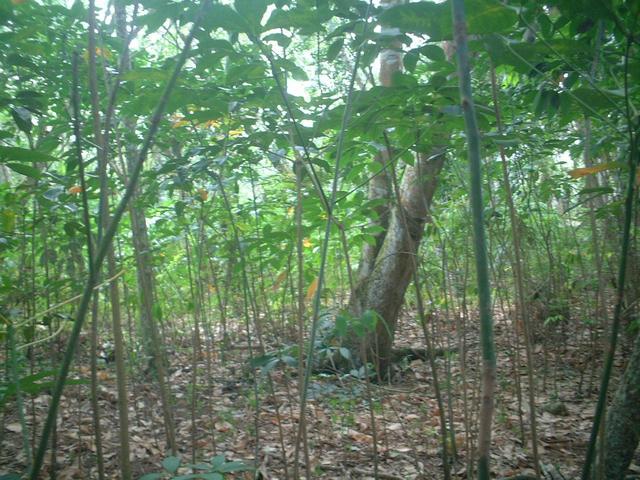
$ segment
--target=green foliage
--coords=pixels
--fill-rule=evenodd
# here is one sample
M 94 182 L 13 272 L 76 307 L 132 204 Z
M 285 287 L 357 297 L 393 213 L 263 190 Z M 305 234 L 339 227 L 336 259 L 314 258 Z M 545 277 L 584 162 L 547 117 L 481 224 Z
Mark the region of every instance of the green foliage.
M 393 27 L 399 28 L 402 32 L 428 35 L 430 41 L 452 40 L 452 22 L 450 1 L 439 3 L 421 1 L 395 6 L 382 12 L 379 17 L 381 23 Z M 496 0 L 466 0 L 465 5 L 467 13 L 468 34 L 483 34 L 509 32 L 517 20 L 517 14 L 515 10 Z
M 322 233 L 328 215 L 318 189 L 326 194 L 333 178 L 338 137 L 345 141 L 338 172 L 339 186 L 328 253 L 330 264 L 321 292 L 327 307 L 341 313 L 320 318 L 317 357 L 351 363 L 358 354 L 345 346 L 349 338 L 361 339 L 381 325 L 374 311 L 355 317 L 343 311 L 350 288 L 346 260 L 355 271 L 360 251 L 386 231 L 373 223 L 388 200 L 367 198 L 367 184 L 382 171 L 374 157 L 381 148 L 392 147 L 394 171 L 400 180 L 405 166 L 437 144 L 446 144 L 448 160 L 441 176 L 420 256 L 434 309 L 450 307 L 440 285 L 444 259 L 455 302 L 474 293 L 472 273 L 468 266 L 470 217 L 467 208 L 469 187 L 462 160 L 466 144 L 451 45 L 451 4 L 425 1 L 410 2 L 387 9 L 355 0 L 335 2 L 239 0 L 211 5 L 196 36 L 197 44 L 170 100 L 133 206 L 145 213 L 149 230 L 151 263 L 157 282 L 153 316 L 162 320 L 170 337 L 190 322 L 199 300 L 191 298 L 185 242 L 190 242 L 198 292 L 210 302 L 209 319 L 218 329 L 223 311 L 235 329 L 243 290 L 239 247 L 245 259 L 261 313 L 282 312 L 282 325 L 272 318 L 267 328 L 288 331 L 295 321 L 291 306 L 316 280 Z M 598 226 L 606 233 L 599 248 L 607 266 L 618 256 L 616 241 L 627 175 L 628 127 L 625 104 L 640 105 L 640 62 L 636 45 L 632 45 L 626 70 L 622 58 L 629 32 L 637 31 L 635 2 L 555 1 L 550 3 L 466 0 L 475 99 L 486 175 L 483 203 L 493 274 L 510 287 L 508 241 L 513 232 L 506 209 L 500 154 L 505 153 L 531 286 L 553 278 L 557 286 L 548 299 L 561 299 L 561 308 L 546 312 L 540 321 L 553 324 L 576 306 L 563 285 L 580 284 L 581 313 L 570 318 L 591 318 L 597 282 L 589 282 L 595 257 L 587 220 L 593 205 Z M 86 9 L 82 2 L 0 2 L 0 215 L 0 297 L 12 319 L 22 320 L 78 293 L 86 278 L 85 224 L 81 214 L 83 193 L 87 194 L 91 226 L 95 233 L 100 191 L 89 94 L 81 93 L 81 133 L 87 172 L 86 192 L 81 191 L 69 117 L 72 53 L 79 51 L 81 83 L 86 84 Z M 130 48 L 131 70 L 118 76 L 124 46 L 109 22 L 99 22 L 98 80 L 102 114 L 107 111 L 111 86 L 121 82 L 114 101 L 107 186 L 116 201 L 125 187 L 128 155 L 134 158 L 198 5 L 194 2 L 144 0 L 132 29 L 138 33 Z M 125 218 L 118 234 L 116 250 L 134 319 L 139 308 L 130 221 Z M 297 202 L 293 162 L 305 160 L 301 190 L 304 292 L 297 292 L 295 259 L 296 229 L 294 211 Z M 381 87 L 375 77 L 377 55 L 390 47 L 404 50 L 404 71 L 394 76 L 392 87 Z M 25 323 L 20 342 L 42 339 L 74 314 L 71 302 L 41 321 Z M 296 367 L 300 354 L 298 346 L 283 348 L 252 360 L 263 374 L 281 366 Z M 20 378 L 21 391 L 38 395 L 51 386 L 51 371 Z M 341 132 L 350 77 L 356 53 L 360 55 L 350 121 Z M 503 129 L 497 127 L 488 72 L 496 67 Z M 582 170 L 584 149 L 589 148 L 596 170 Z M 0 386 L 1 405 L 13 398 L 12 384 Z M 590 120 L 591 138 L 586 146 L 584 119 Z M 174 463 L 167 463 L 161 475 L 169 475 Z M 238 231 L 240 246 L 235 243 L 232 221 Z
M 51 390 L 55 383 L 55 376 L 57 372 L 53 370 L 48 370 L 24 376 L 19 379 L 18 385 L 21 392 L 33 395 L 37 395 Z M 16 382 L 11 383 L 0 383 L 0 408 L 15 396 L 16 392 Z M 68 379 L 66 385 L 86 385 L 89 383 L 87 379 Z
M 192 479 L 213 480 L 223 480 L 226 473 L 233 473 L 249 471 L 253 468 L 240 461 L 227 461 L 223 455 L 218 455 L 211 458 L 208 463 L 186 464 L 182 464 L 180 457 L 172 456 L 166 457 L 162 462 L 164 471 L 160 473 L 149 473 L 142 476 L 139 480 L 154 480 L 159 479 L 182 480 Z M 188 470 L 190 469 L 198 472 L 187 474 L 178 474 L 180 470 Z

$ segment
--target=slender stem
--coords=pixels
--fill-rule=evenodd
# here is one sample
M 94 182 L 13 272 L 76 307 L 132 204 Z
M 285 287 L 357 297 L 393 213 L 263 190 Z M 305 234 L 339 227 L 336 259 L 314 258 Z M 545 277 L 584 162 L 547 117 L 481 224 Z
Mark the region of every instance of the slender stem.
M 85 172 L 82 148 L 82 141 L 80 123 L 79 78 L 78 68 L 79 58 L 77 50 L 73 55 L 72 65 L 73 71 L 72 103 L 73 115 L 73 126 L 81 189 L 82 209 L 88 256 L 88 269 L 92 272 L 94 259 L 94 248 L 91 230 Z M 91 312 L 91 333 L 90 337 L 91 357 L 90 367 L 91 375 L 90 395 L 92 410 L 92 417 L 96 450 L 96 460 L 98 472 L 98 478 L 101 480 L 105 479 L 101 424 L 100 419 L 100 408 L 98 400 L 97 355 L 97 339 L 98 333 L 97 329 L 98 301 L 99 295 L 95 294 Z
M 464 9 L 464 0 L 452 0 L 454 36 L 456 43 L 461 102 L 465 123 L 469 161 L 471 192 L 470 198 L 473 221 L 474 245 L 479 302 L 481 347 L 482 353 L 482 392 L 478 441 L 478 479 L 490 480 L 489 455 L 491 443 L 491 429 L 494 404 L 496 360 L 493 333 L 493 323 L 491 309 L 491 296 L 486 242 L 484 226 L 480 140 L 472 94 L 465 14 Z
M 628 175 L 628 181 L 625 195 L 623 232 L 621 242 L 621 251 L 617 283 L 616 301 L 610 335 L 609 346 L 601 379 L 600 389 L 589 442 L 581 476 L 582 480 L 588 480 L 590 476 L 590 470 L 594 459 L 597 439 L 607 399 L 607 394 L 621 322 L 628 258 L 631 242 L 631 227 L 633 215 L 633 204 L 638 156 L 638 140 L 640 136 L 634 129 L 630 112 L 629 98 L 628 71 L 629 56 L 632 40 L 628 39 L 625 57 L 625 95 L 627 103 L 627 116 L 629 140 Z
M 499 145 L 499 151 L 501 160 L 503 181 L 508 207 L 512 233 L 512 246 L 514 253 L 513 266 L 513 273 L 516 285 L 516 309 L 523 325 L 525 351 L 527 362 L 528 394 L 531 434 L 532 450 L 536 479 L 541 479 L 541 472 L 539 462 L 535 392 L 535 382 L 533 354 L 533 349 L 531 344 L 530 319 L 525 303 L 525 291 L 521 240 L 517 214 L 514 203 L 505 151 L 503 147 Z M 492 64 L 491 73 L 492 94 L 497 128 L 499 133 L 503 132 L 498 96 L 498 91 L 495 70 Z M 515 349 L 519 351 L 519 342 L 516 341 Z
M 32 480 L 37 480 L 44 461 L 44 457 L 48 447 L 48 441 L 55 423 L 61 398 L 88 309 L 93 290 L 98 278 L 98 274 L 114 237 L 119 223 L 125 211 L 139 179 L 143 165 L 154 142 L 155 137 L 167 103 L 191 48 L 191 44 L 203 13 L 203 8 L 201 8 L 178 59 L 174 70 L 168 82 L 156 108 L 149 128 L 123 196 L 115 211 L 111 222 L 107 228 L 98 246 L 93 270 L 89 275 L 77 313 L 53 392 L 49 409 L 33 464 L 28 476 Z

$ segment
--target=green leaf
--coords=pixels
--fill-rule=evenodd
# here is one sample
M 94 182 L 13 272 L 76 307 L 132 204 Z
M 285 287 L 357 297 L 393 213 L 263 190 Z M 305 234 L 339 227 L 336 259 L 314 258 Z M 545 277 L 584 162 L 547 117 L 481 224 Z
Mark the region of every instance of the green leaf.
M 366 331 L 371 332 L 375 329 L 379 316 L 375 311 L 371 310 L 367 310 L 362 314 L 361 320 L 362 324 Z
M 262 40 L 266 42 L 267 41 L 273 41 L 277 42 L 280 47 L 286 48 L 290 45 L 292 40 L 291 37 L 285 35 L 281 33 L 273 33 L 265 36 Z
M 158 473 L 148 473 L 150 474 L 146 474 L 139 478 L 139 480 L 156 480 L 162 478 L 162 474 Z
M 417 49 L 418 52 L 431 60 L 436 61 L 445 61 L 446 57 L 444 51 L 440 46 L 429 44 Z
M 279 28 L 294 29 L 299 29 L 301 34 L 305 35 L 324 30 L 323 22 L 326 18 L 320 16 L 315 12 L 309 8 L 300 6 L 296 8 L 292 8 L 288 10 L 278 9 L 273 11 L 265 27 L 266 30 Z
M 10 147 L 0 146 L 0 162 L 7 161 L 32 162 L 51 162 L 56 160 L 56 158 L 36 150 L 27 149 L 16 147 Z
M 309 79 L 305 71 L 300 67 L 290 60 L 281 58 L 275 62 L 278 67 L 290 73 L 293 79 L 301 81 L 305 81 Z
M 263 79 L 265 76 L 265 72 L 266 66 L 260 62 L 247 63 L 249 64 L 238 65 L 230 68 L 227 73 L 227 78 L 226 80 L 228 84 L 233 85 L 241 83 L 248 83 Z
M 31 112 L 23 107 L 19 107 L 15 108 L 10 109 L 11 114 L 19 129 L 25 133 L 29 134 L 31 132 L 33 125 L 31 119 Z
M 447 40 L 452 38 L 452 21 L 450 0 L 442 3 L 424 2 L 416 2 L 395 6 L 383 11 L 379 17 L 380 23 L 385 26 L 399 28 L 403 33 L 426 34 L 431 41 Z M 518 16 L 515 10 L 504 5 L 498 0 L 466 0 L 465 3 L 468 31 L 472 35 L 477 35 L 506 32 L 517 22 Z
M 222 28 L 228 32 L 235 33 L 249 33 L 251 30 L 246 20 L 235 10 L 229 6 L 217 3 L 209 7 L 208 12 L 203 24 L 210 29 Z
M 169 71 L 163 70 L 156 68 L 140 68 L 128 71 L 121 76 L 123 80 L 130 81 L 138 81 L 142 80 L 158 82 L 166 82 L 170 76 L 171 73 Z
M 61 187 L 54 187 L 44 192 L 43 195 L 46 199 L 52 201 L 52 202 L 56 202 L 59 200 L 59 196 L 63 193 L 64 193 L 64 189 Z
M 269 2 L 266 0 L 235 0 L 234 5 L 236 10 L 251 26 L 254 31 L 260 31 L 260 23 L 264 15 Z
M 524 42 L 511 42 L 497 35 L 489 35 L 483 38 L 483 42 L 495 65 L 511 65 L 516 68 L 519 72 L 528 73 L 533 71 L 551 54 L 558 54 L 570 60 L 580 58 L 589 47 L 584 41 L 571 39 L 554 39 L 549 41 L 532 43 Z
M 344 347 L 340 347 L 339 350 L 339 351 L 341 355 L 344 359 L 349 360 L 351 359 L 351 354 L 350 350 Z
M 230 462 L 226 462 L 218 467 L 217 471 L 225 473 L 245 471 L 253 470 L 251 467 L 242 462 L 236 461 L 232 461 Z
M 252 368 L 256 369 L 259 368 L 263 368 L 270 364 L 275 358 L 277 361 L 277 357 L 273 354 L 265 354 L 265 355 L 254 357 L 249 362 Z M 220 456 L 213 458 L 215 459 L 219 458 Z M 224 461 L 224 457 L 223 458 Z
M 217 470 L 226 460 L 224 455 L 217 455 L 213 457 L 212 457 L 210 461 L 210 462 L 212 469 Z
M 36 395 L 53 387 L 55 383 L 53 379 L 57 372 L 52 370 L 47 370 L 20 378 L 19 383 L 20 390 L 24 393 Z M 0 406 L 2 406 L 9 398 L 15 394 L 15 383 L 0 385 L 0 390 L 2 393 L 0 396 Z M 83 379 L 68 379 L 65 384 L 68 385 L 73 385 L 88 384 L 87 380 Z M 46 380 L 44 379 L 51 376 L 52 380 Z M 32 332 L 22 332 L 28 335 Z
M 414 52 L 408 52 L 404 57 L 403 62 L 404 66 L 407 71 L 412 73 L 414 72 L 419 58 L 417 54 Z
M 188 480 L 192 479 L 211 480 L 224 480 L 224 477 L 220 473 L 212 472 L 205 473 L 199 473 L 183 475 L 173 477 L 172 480 Z
M 1 217 L 1 223 L 3 232 L 11 233 L 14 231 L 16 218 L 16 214 L 13 210 L 9 209 L 3 209 L 0 215 Z
M 328 62 L 332 62 L 335 60 L 342 49 L 344 44 L 344 38 L 338 38 L 328 47 L 326 55 L 326 59 Z
M 162 465 L 165 470 L 170 473 L 176 473 L 181 464 L 181 460 L 179 457 L 175 456 L 168 456 L 170 457 L 166 457 L 162 462 Z
M 348 324 L 349 316 L 345 314 L 338 314 L 335 321 L 335 328 L 336 332 L 339 337 L 346 337 L 348 328 Z
M 34 178 L 40 178 L 41 174 L 37 168 L 30 166 L 18 163 L 11 162 L 6 164 L 8 168 L 16 172 L 29 177 Z

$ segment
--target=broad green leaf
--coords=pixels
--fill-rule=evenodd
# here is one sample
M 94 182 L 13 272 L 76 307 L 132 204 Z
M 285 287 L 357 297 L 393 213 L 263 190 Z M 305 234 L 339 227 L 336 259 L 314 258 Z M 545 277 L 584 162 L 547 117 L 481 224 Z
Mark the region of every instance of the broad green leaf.
M 25 376 L 19 379 L 19 387 L 22 392 L 35 395 L 52 388 L 55 383 L 54 380 L 44 380 L 49 377 L 54 378 L 57 372 L 52 370 L 48 370 Z M 0 389 L 1 393 L 0 398 L 0 406 L 3 405 L 6 400 L 15 394 L 15 383 L 8 384 L 1 384 Z M 66 381 L 66 385 L 74 385 L 87 384 L 87 380 L 81 379 L 70 379 Z M 26 336 L 32 336 L 32 331 L 23 332 Z
M 610 187 L 596 187 L 592 188 L 586 188 L 582 189 L 577 193 L 580 195 L 605 194 L 610 194 L 614 193 L 614 189 Z
M 619 92 L 600 90 L 588 87 L 581 87 L 571 90 L 571 97 L 578 106 L 583 110 L 586 115 L 592 115 L 594 110 L 603 110 L 610 111 L 613 107 L 614 109 L 617 101 L 622 101 L 624 95 Z M 621 111 L 623 107 L 620 105 Z
M 371 310 L 366 310 L 361 317 L 361 321 L 365 331 L 372 332 L 376 327 L 378 321 L 379 315 L 375 311 Z
M 1 218 L 2 230 L 5 232 L 12 233 L 15 227 L 16 215 L 14 211 L 9 209 L 3 209 L 0 214 Z
M 280 68 L 290 73 L 292 78 L 296 80 L 303 81 L 309 80 L 305 71 L 297 65 L 292 61 L 288 59 L 279 59 L 274 63 Z
M 287 48 L 291 44 L 292 38 L 281 33 L 273 33 L 265 36 L 262 40 L 266 42 L 267 41 L 273 41 L 277 42 L 279 46 L 283 48 Z
M 268 5 L 268 0 L 235 0 L 234 5 L 236 10 L 247 22 L 251 27 L 254 32 L 258 32 L 260 29 L 260 23 Z
M 348 329 L 348 323 L 349 317 L 344 314 L 338 314 L 335 321 L 335 326 L 336 332 L 339 337 L 345 337 L 347 333 Z
M 207 28 L 212 29 L 222 28 L 228 32 L 235 33 L 249 33 L 251 30 L 246 20 L 235 10 L 229 6 L 216 3 L 208 9 L 206 17 L 203 22 L 203 23 Z
M 553 39 L 548 41 L 531 43 L 525 42 L 512 42 L 497 35 L 488 35 L 483 38 L 483 42 L 495 65 L 510 65 L 516 68 L 517 71 L 524 73 L 534 73 L 547 58 L 559 55 L 571 60 L 584 55 L 585 49 L 589 48 L 588 44 L 581 40 L 567 39 Z
M 199 470 L 207 470 L 211 469 L 211 465 L 207 463 L 200 463 L 194 464 L 190 463 L 185 465 L 186 469 L 187 468 Z
M 332 43 L 327 50 L 326 57 L 326 61 L 330 62 L 334 61 L 342 49 L 344 44 L 344 38 L 339 38 L 332 42 Z
M 266 66 L 260 62 L 256 62 L 235 66 L 230 68 L 227 73 L 227 83 L 233 85 L 240 83 L 252 82 L 263 79 L 266 73 Z
M 28 134 L 32 131 L 33 125 L 31 119 L 32 116 L 30 111 L 23 107 L 10 108 L 11 114 L 19 129 L 24 132 Z
M 351 354 L 350 350 L 344 347 L 340 347 L 339 350 L 339 351 L 341 355 L 344 359 L 349 360 L 351 359 Z
M 439 46 L 431 44 L 429 44 L 414 50 L 422 55 L 434 61 L 440 62 L 445 61 L 446 57 L 443 49 Z
M 36 168 L 31 166 L 13 162 L 10 162 L 6 164 L 8 168 L 16 172 L 21 174 L 32 178 L 36 178 L 36 179 L 41 177 L 41 172 Z
M 298 7 L 287 10 L 276 9 L 271 15 L 265 27 L 266 30 L 279 28 L 294 29 L 299 29 L 301 33 L 305 35 L 324 30 L 323 21 L 328 19 L 325 16 L 319 17 L 318 13 L 308 8 Z
M 172 480 L 189 480 L 193 479 L 210 480 L 224 480 L 224 477 L 220 473 L 212 472 L 206 473 L 199 473 L 183 475 L 173 477 Z
M 230 462 L 226 462 L 219 466 L 217 470 L 220 472 L 226 473 L 246 471 L 252 470 L 251 467 L 242 462 L 236 461 L 232 461 Z
M 21 162 L 52 162 L 56 160 L 56 158 L 38 151 L 16 147 L 10 147 L 0 146 L 0 162 L 8 161 Z
M 217 470 L 226 460 L 224 455 L 217 455 L 213 457 L 212 457 L 210 461 L 210 462 L 212 469 Z
M 452 27 L 451 6 L 449 1 L 443 3 L 423 2 L 416 2 L 395 6 L 383 11 L 379 17 L 380 23 L 386 26 L 400 29 L 403 33 L 426 34 L 431 41 L 447 40 L 452 38 Z M 465 4 L 468 30 L 468 34 L 475 35 L 506 32 L 517 22 L 518 17 L 515 10 L 506 6 L 497 0 L 466 0 Z
M 168 456 L 170 457 L 166 457 L 162 462 L 162 465 L 165 470 L 170 473 L 176 473 L 181 464 L 181 460 L 179 457 L 175 456 Z

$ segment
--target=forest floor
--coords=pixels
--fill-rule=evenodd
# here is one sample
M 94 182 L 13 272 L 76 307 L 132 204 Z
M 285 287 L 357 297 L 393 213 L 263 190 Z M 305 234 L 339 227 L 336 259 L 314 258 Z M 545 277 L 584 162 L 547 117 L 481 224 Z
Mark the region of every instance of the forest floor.
M 374 479 L 374 456 L 377 456 L 380 479 L 438 479 L 443 477 L 439 414 L 429 363 L 417 360 L 403 364 L 391 383 L 371 386 L 376 443 L 365 382 L 351 376 L 314 375 L 310 382 L 307 421 L 312 477 L 322 479 Z M 256 370 L 257 390 L 247 360 L 249 349 L 241 347 L 240 339 L 223 364 L 217 350 L 209 359 L 203 354 L 198 360 L 198 400 L 194 430 L 191 419 L 192 355 L 176 347 L 171 357 L 170 384 L 175 400 L 175 428 L 183 460 L 190 462 L 192 443 L 197 450 L 197 462 L 222 454 L 229 460 L 252 461 L 258 451 L 257 465 L 264 479 L 279 479 L 292 478 L 295 440 L 299 416 L 296 368 L 279 365 L 268 376 Z M 593 354 L 588 340 L 567 332 L 544 336 L 548 348 L 535 344 L 538 434 L 541 462 L 550 470 L 562 474 L 554 478 L 577 479 L 592 423 L 598 372 L 591 372 L 601 353 Z M 498 386 L 493 435 L 492 469 L 499 478 L 534 474 L 530 450 L 522 441 L 520 422 L 525 424 L 525 438 L 530 438 L 526 389 L 527 381 L 524 346 L 518 351 L 520 367 L 517 375 L 514 369 L 513 327 L 498 319 L 496 326 L 498 361 Z M 459 353 L 436 359 L 447 417 L 453 419 L 453 438 L 447 442 L 450 453 L 455 445 L 457 459 L 452 464 L 452 478 L 469 478 L 467 468 L 473 454 L 467 449 L 477 422 L 479 356 L 478 333 L 468 324 L 464 338 L 466 363 L 463 375 Z M 69 385 L 62 400 L 57 431 L 58 480 L 97 478 L 89 385 Z M 160 463 L 167 453 L 157 387 L 139 376 L 129 381 L 129 435 L 134 476 L 161 470 Z M 118 418 L 116 402 L 115 367 L 111 364 L 100 364 L 99 391 L 106 478 L 118 478 Z M 23 471 L 26 461 L 21 445 L 21 427 L 12 401 L 4 411 L 0 439 L 0 473 Z M 42 394 L 26 399 L 27 423 L 31 432 L 44 423 L 50 396 Z M 422 336 L 414 320 L 405 315 L 396 340 L 397 345 L 422 347 Z M 434 338 L 448 338 L 449 347 L 457 347 L 462 338 L 451 323 L 446 331 L 442 321 Z M 74 368 L 75 377 L 89 379 L 85 347 L 84 360 Z M 517 380 L 522 386 L 522 414 L 518 414 Z M 41 478 L 49 478 L 50 457 Z M 631 471 L 640 473 L 638 457 Z M 255 408 L 255 390 L 259 400 L 259 416 Z M 234 478 L 250 478 L 249 474 L 239 474 Z M 545 370 L 545 350 L 555 353 L 547 355 Z

